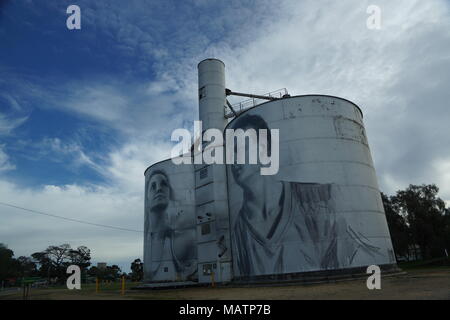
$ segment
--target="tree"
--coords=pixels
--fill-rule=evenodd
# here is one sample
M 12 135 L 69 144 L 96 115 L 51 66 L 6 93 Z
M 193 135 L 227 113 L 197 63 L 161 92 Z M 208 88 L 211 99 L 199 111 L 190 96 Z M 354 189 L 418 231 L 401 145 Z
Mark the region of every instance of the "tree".
M 106 271 L 107 269 L 107 275 L 110 279 L 111 280 L 115 280 L 119 278 L 120 278 L 121 274 L 121 269 L 120 267 L 116 265 L 111 265 L 113 266 L 107 266 Z
M 90 260 L 91 258 L 90 253 L 90 249 L 85 246 L 80 246 L 76 249 L 72 250 L 69 251 L 68 256 L 70 260 L 70 264 L 78 265 L 80 268 L 84 269 L 90 266 Z
M 429 185 L 411 185 L 405 190 L 401 190 L 391 199 L 394 207 L 398 208 L 398 211 L 405 219 L 410 231 L 412 244 L 417 244 L 420 248 L 423 258 L 426 259 L 434 257 L 441 257 L 444 252 L 446 232 L 445 202 L 437 196 L 439 189 L 435 184 Z
M 41 252 L 37 252 L 32 254 L 32 258 L 40 265 L 39 272 L 41 277 L 53 278 L 56 277 L 61 280 L 66 277 L 66 271 L 68 264 L 70 260 L 69 253 L 71 250 L 70 244 L 63 244 L 59 246 L 53 245 Z
M 55 276 L 51 274 L 52 266 L 52 262 L 45 252 L 36 252 L 31 255 L 32 259 L 33 262 L 37 264 L 38 268 L 38 275 L 42 277 L 46 277 L 48 278 L 53 277 Z
M 88 269 L 87 273 L 89 276 L 94 277 L 98 277 L 99 275 L 99 270 L 96 266 L 92 266 Z
M 64 263 L 70 260 L 70 256 L 71 246 L 68 244 L 63 244 L 59 246 L 50 246 L 44 251 L 49 259 L 51 260 L 53 265 L 55 268 L 59 268 Z
M 21 256 L 16 260 L 17 262 L 17 270 L 21 277 L 29 277 L 37 275 L 37 267 L 36 263 L 29 257 Z
M 4 280 L 10 277 L 14 277 L 15 276 L 15 272 L 14 268 L 15 264 L 14 258 L 13 260 L 14 253 L 13 251 L 7 248 L 7 246 L 2 243 L 0 243 L 0 280 Z
M 120 267 L 116 265 L 111 265 L 113 266 L 106 266 L 106 268 L 97 268 L 96 266 L 92 266 L 87 272 L 89 276 L 97 277 L 101 280 L 109 280 L 113 281 L 118 279 L 120 278 L 122 274 L 121 269 Z
M 90 265 L 90 249 L 84 246 L 81 246 L 73 250 L 69 244 L 63 244 L 58 246 L 50 246 L 45 250 L 41 252 L 37 252 L 32 254 L 35 263 L 39 264 L 39 275 L 43 277 L 52 278 L 56 277 L 61 280 L 67 277 L 66 271 L 68 266 L 72 264 L 78 265 L 81 269 L 86 268 Z
M 387 196 L 383 193 L 381 193 L 382 200 L 390 233 L 392 242 L 396 256 L 408 256 L 409 254 L 408 250 L 410 242 L 410 238 L 409 229 L 405 219 L 399 212 L 398 205 L 392 201 L 392 197 Z
M 132 281 L 141 281 L 143 278 L 143 264 L 140 259 L 135 259 L 131 264 L 131 269 L 132 273 L 131 274 Z

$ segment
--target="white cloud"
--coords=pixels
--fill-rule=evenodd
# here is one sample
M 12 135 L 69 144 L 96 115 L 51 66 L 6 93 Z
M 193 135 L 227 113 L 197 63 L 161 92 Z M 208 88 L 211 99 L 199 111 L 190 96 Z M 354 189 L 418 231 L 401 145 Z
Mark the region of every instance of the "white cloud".
M 23 117 L 13 118 L 9 117 L 2 113 L 0 113 L 0 136 L 3 135 L 7 135 L 11 134 L 12 131 L 18 127 L 27 120 L 27 117 Z
M 13 130 L 20 126 L 24 122 L 26 121 L 27 117 L 18 117 L 14 118 L 8 117 L 4 114 L 0 112 L 0 137 L 4 137 L 12 135 Z M 2 143 L 0 146 L 0 173 L 3 172 L 13 170 L 17 167 L 10 161 L 9 155 L 6 152 L 6 143 Z
M 14 165 L 10 163 L 8 155 L 4 152 L 5 145 L 3 144 L 2 146 L 0 143 L 0 172 L 5 171 L 12 170 L 16 169 Z

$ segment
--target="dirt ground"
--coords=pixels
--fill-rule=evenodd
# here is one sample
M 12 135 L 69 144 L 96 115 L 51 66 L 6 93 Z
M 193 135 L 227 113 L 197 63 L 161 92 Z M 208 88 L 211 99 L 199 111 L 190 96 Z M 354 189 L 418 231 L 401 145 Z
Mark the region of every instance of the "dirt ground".
M 243 299 L 248 300 L 278 300 L 329 299 L 333 300 L 376 299 L 396 300 L 403 299 L 411 299 L 418 300 L 429 299 L 450 300 L 450 267 L 444 267 L 431 269 L 419 270 L 409 270 L 407 274 L 381 277 L 381 290 L 368 290 L 366 286 L 366 279 L 362 279 L 321 284 L 255 287 L 223 287 L 207 288 L 203 287 L 176 289 L 152 290 L 127 290 L 124 296 L 121 295 L 118 286 L 110 285 L 102 285 L 98 294 L 93 285 L 82 286 L 82 290 L 54 289 L 31 289 L 30 296 L 31 300 L 47 299 L 52 300 L 76 300 L 155 299 L 169 300 L 178 299 L 218 300 L 222 299 L 239 300 Z M 22 299 L 22 291 L 0 292 L 0 299 Z

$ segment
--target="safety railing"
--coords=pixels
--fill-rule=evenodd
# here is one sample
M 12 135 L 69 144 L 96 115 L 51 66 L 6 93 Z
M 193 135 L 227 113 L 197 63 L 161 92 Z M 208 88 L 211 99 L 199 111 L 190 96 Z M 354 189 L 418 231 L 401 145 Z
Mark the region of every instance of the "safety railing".
M 256 106 L 264 102 L 268 101 L 264 99 L 253 98 L 249 98 L 237 103 L 231 105 L 236 114 L 239 114 L 246 110 Z M 288 95 L 288 92 L 286 88 L 282 88 L 265 94 L 262 96 L 265 96 L 275 98 L 281 98 L 286 95 Z M 235 116 L 234 114 L 228 106 L 225 106 L 225 118 L 230 118 Z

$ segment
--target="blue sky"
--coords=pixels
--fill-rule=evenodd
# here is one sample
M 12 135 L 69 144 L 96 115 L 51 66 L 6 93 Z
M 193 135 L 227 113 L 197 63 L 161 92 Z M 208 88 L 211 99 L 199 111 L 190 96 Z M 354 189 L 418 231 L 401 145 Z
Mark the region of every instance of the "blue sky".
M 197 117 L 197 63 L 207 57 L 221 58 L 226 65 L 228 87 L 238 91 L 263 93 L 286 87 L 291 94 L 323 93 L 341 96 L 359 104 L 364 111 L 366 127 L 381 188 L 387 194 L 413 183 L 438 183 L 443 199 L 450 200 L 450 157 L 448 124 L 450 119 L 448 108 L 450 75 L 450 25 L 449 2 L 444 0 L 416 1 L 311 1 L 209 1 L 203 0 L 169 1 L 4 0 L 0 2 L 0 201 L 54 214 L 141 231 L 143 220 L 143 173 L 146 167 L 170 155 L 170 132 L 179 127 L 190 128 Z M 126 269 L 134 258 L 142 256 L 142 238 L 141 234 L 106 230 L 23 213 L 16 209 L 0 207 L 0 215 L 7 223 L 0 224 L 0 239 L 19 255 L 29 255 L 50 245 L 68 242 L 74 246 L 86 245 L 93 250 L 94 260 L 120 264 Z M 371 4 L 379 5 L 382 11 L 382 29 L 377 31 L 366 29 L 367 7 Z M 71 3 L 81 7 L 81 30 L 68 30 L 66 9 Z

